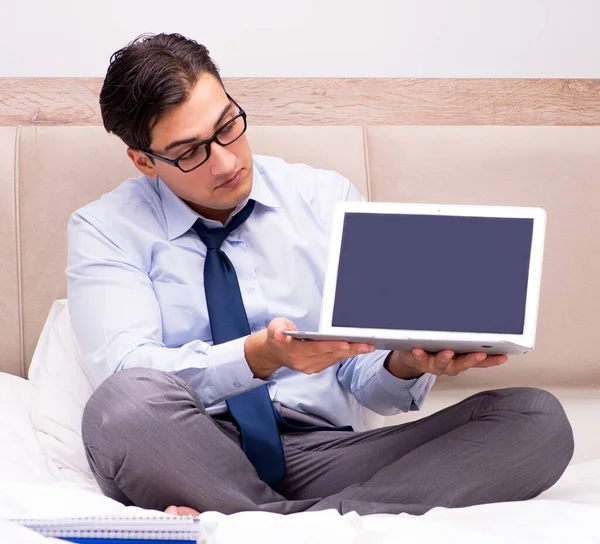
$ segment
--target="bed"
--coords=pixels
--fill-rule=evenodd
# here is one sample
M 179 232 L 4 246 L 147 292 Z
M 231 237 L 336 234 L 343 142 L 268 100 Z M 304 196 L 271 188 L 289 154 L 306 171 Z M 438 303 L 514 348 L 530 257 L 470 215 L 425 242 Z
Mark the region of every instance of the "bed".
M 535 499 L 527 502 L 495 504 L 453 510 L 435 509 L 421 517 L 405 515 L 374 515 L 361 517 L 354 514 L 341 515 L 332 510 L 283 516 L 274 514 L 244 513 L 227 516 L 214 512 L 201 514 L 203 529 L 201 542 L 208 544 L 236 544 L 241 542 L 280 543 L 284 534 L 286 543 L 344 544 L 406 541 L 456 543 L 548 543 L 559 542 L 600 543 L 600 459 L 572 464 L 563 477 L 554 487 Z M 81 516 L 122 513 L 133 510 L 133 515 L 140 515 L 134 508 L 123 506 L 100 494 L 83 474 L 66 477 L 60 473 L 66 470 L 50 460 L 31 421 L 30 411 L 36 400 L 35 385 L 30 381 L 3 372 L 0 376 L 0 444 L 0 513 L 3 520 L 27 516 L 44 517 Z M 42 543 L 55 541 L 8 521 L 0 521 L 0 543 Z
M 209 511 L 202 514 L 203 542 L 220 544 L 238 542 L 285 542 L 290 543 L 453 542 L 600 542 L 600 357 L 596 343 L 600 305 L 600 253 L 595 249 L 600 228 L 598 173 L 600 169 L 600 126 L 582 126 L 582 117 L 569 126 L 540 126 L 540 120 L 554 119 L 542 93 L 536 114 L 524 112 L 530 126 L 493 125 L 495 116 L 488 112 L 484 124 L 464 126 L 457 120 L 464 106 L 455 106 L 454 124 L 438 127 L 423 119 L 412 127 L 388 116 L 380 127 L 381 100 L 396 111 L 411 112 L 400 84 L 396 93 L 391 82 L 374 82 L 371 91 L 358 97 L 360 108 L 348 102 L 354 95 L 346 90 L 343 99 L 332 97 L 325 83 L 316 81 L 313 89 L 304 81 L 304 94 L 289 86 L 294 99 L 270 116 L 257 111 L 248 133 L 253 151 L 336 170 L 349 177 L 369 200 L 542 206 L 549 212 L 537 349 L 499 368 L 468 372 L 457 378 L 438 381 L 421 412 L 385 418 L 371 416 L 371 426 L 395 424 L 424 416 L 483 389 L 520 385 L 546 387 L 562 400 L 575 431 L 576 454 L 561 481 L 532 501 L 478 506 L 455 510 L 435 509 L 423 516 L 342 516 L 333 511 L 290 515 L 244 513 L 228 516 Z M 96 94 L 80 82 L 50 83 L 47 96 L 40 82 L 13 82 L 8 86 L 0 80 L 0 98 L 9 91 L 20 100 L 8 101 L 10 112 L 0 114 L 0 331 L 0 542 L 51 542 L 9 520 L 23 516 L 87 515 L 139 510 L 127 508 L 101 495 L 87 465 L 79 431 L 81 412 L 98 380 L 82 365 L 72 335 L 65 295 L 65 223 L 73 210 L 105 193 L 134 172 L 120 143 L 98 126 Z M 274 83 L 231 82 L 241 102 L 264 108 Z M 276 126 L 268 122 L 284 112 L 301 125 Z M 517 100 L 506 102 L 516 116 L 504 112 L 498 119 L 519 122 Z M 320 101 L 325 101 L 333 114 L 316 121 Z M 47 106 L 42 126 L 35 124 L 38 108 Z M 62 86 L 61 110 L 56 109 L 56 85 Z M 569 112 L 559 111 L 554 118 L 568 125 Z M 43 101 L 24 116 L 23 108 L 34 100 Z M 354 90 L 366 89 L 364 81 L 352 83 Z M 394 99 L 405 100 L 402 108 L 394 106 Z M 95 113 L 82 117 L 85 106 Z

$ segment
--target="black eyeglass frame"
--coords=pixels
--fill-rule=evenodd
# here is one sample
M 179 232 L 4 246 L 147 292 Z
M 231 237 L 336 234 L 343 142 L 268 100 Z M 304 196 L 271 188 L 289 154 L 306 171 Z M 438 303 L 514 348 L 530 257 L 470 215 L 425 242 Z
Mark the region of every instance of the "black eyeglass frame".
M 239 113 L 217 130 L 209 139 L 196 143 L 174 159 L 170 159 L 156 154 L 149 150 L 141 150 L 146 155 L 178 168 L 184 173 L 188 173 L 198 168 L 204 164 L 209 160 L 211 153 L 211 146 L 214 141 L 223 147 L 227 147 L 239 139 L 247 131 L 247 114 L 231 96 L 226 93 L 226 95 L 233 105 L 239 109 Z M 179 163 L 187 155 L 195 151 L 202 146 L 206 146 L 206 158 L 201 162 L 192 168 L 187 170 L 181 167 Z M 244 123 L 244 127 L 241 133 L 234 139 L 226 143 L 222 143 L 219 139 L 219 134 L 241 117 Z

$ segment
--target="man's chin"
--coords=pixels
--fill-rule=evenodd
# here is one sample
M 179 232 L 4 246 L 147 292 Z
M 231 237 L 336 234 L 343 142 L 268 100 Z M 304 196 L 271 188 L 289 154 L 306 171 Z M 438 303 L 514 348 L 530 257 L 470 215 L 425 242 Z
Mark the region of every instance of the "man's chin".
M 203 205 L 190 206 L 196 211 L 208 218 L 216 218 L 223 219 L 223 214 L 227 215 L 232 213 L 235 209 L 247 199 L 250 193 L 250 190 L 246 190 L 242 193 L 230 196 L 232 198 L 223 198 L 215 199 L 211 202 Z
M 220 198 L 217 199 L 224 203 L 224 207 L 236 207 L 246 200 L 250 195 L 252 187 L 252 180 L 251 176 L 244 176 L 237 184 L 236 186 L 219 188 L 213 193 Z M 228 198 L 222 199 L 228 193 Z

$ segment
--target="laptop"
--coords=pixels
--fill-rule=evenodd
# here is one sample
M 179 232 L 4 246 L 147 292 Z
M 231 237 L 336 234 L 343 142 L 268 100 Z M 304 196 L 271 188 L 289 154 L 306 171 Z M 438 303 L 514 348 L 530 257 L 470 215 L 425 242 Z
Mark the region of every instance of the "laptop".
M 345 202 L 337 205 L 334 214 L 320 320 L 319 331 L 286 331 L 288 335 L 301 340 L 341 340 L 374 344 L 377 349 L 408 350 L 419 348 L 435 353 L 448 348 L 458 353 L 481 352 L 511 355 L 523 354 L 534 349 L 540 289 L 546 220 L 546 212 L 540 208 L 356 202 Z

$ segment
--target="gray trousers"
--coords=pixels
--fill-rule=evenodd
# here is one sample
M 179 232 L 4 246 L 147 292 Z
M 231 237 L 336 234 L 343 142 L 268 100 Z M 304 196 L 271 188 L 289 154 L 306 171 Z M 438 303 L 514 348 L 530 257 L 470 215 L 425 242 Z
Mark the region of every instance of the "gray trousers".
M 530 499 L 556 483 L 574 454 L 572 429 L 558 400 L 546 391 L 530 388 L 513 388 L 482 392 L 429 417 L 414 422 L 365 432 L 329 431 L 284 434 L 282 438 L 288 475 L 273 489 L 261 481 L 240 447 L 240 436 L 233 422 L 208 416 L 193 390 L 181 378 L 158 370 L 129 369 L 111 376 L 94 392 L 85 409 L 83 419 L 83 439 L 91 469 L 105 494 L 125 504 L 160 510 L 172 505 L 191 507 L 201 512 L 212 510 L 228 513 L 243 511 L 262 511 L 285 513 L 332 508 L 340 512 L 421 514 L 436 506 L 459 507 L 487 503 Z

